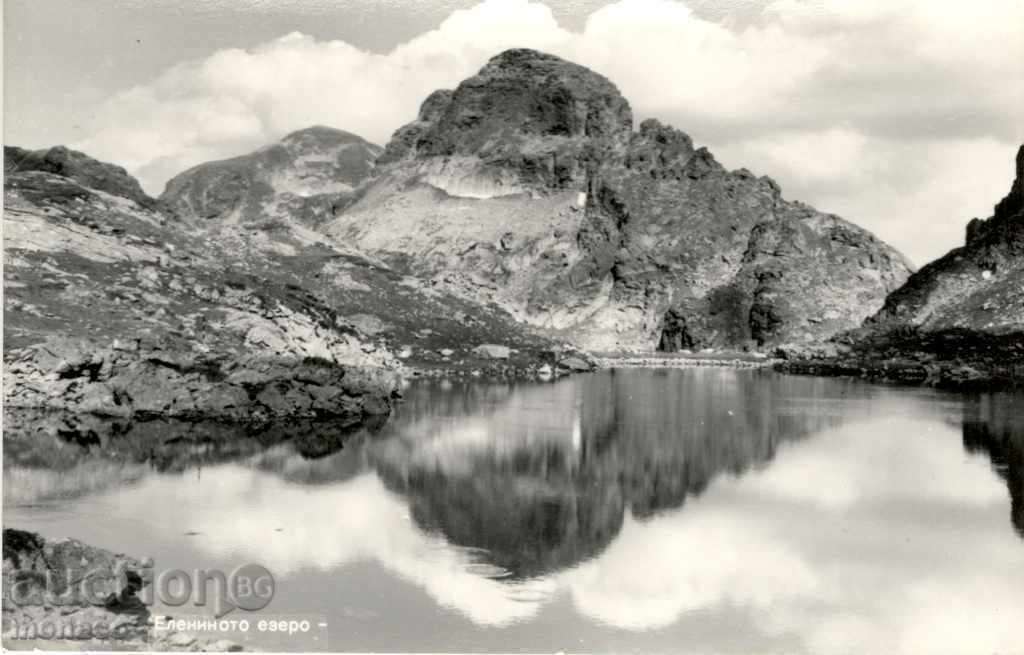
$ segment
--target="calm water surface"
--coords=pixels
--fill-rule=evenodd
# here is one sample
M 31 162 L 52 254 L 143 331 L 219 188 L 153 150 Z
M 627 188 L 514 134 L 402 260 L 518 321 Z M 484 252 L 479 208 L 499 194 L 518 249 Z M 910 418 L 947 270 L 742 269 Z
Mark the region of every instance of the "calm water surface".
M 265 564 L 277 577 L 277 594 L 262 615 L 307 617 L 327 625 L 305 637 L 249 636 L 256 648 L 413 651 L 840 652 L 974 653 L 1024 651 L 1024 395 L 965 395 L 727 369 L 605 371 L 545 384 L 491 385 L 423 382 L 406 389 L 406 400 L 385 426 L 310 450 L 317 434 L 228 457 L 209 444 L 191 443 L 155 464 L 111 464 L 93 451 L 109 452 L 116 444 L 59 446 L 83 454 L 57 472 L 42 467 L 51 457 L 5 462 L 4 524 L 156 559 L 157 569 L 232 568 L 249 561 Z

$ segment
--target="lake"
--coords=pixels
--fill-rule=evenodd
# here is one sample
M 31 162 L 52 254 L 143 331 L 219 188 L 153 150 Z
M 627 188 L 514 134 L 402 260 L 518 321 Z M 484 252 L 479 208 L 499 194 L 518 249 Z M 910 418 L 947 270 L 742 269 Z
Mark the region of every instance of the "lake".
M 1024 652 L 1024 395 L 1008 393 L 963 394 L 725 368 L 674 370 L 610 370 L 544 383 L 415 382 L 387 423 L 340 436 L 312 429 L 300 438 L 250 438 L 245 447 L 214 438 L 167 440 L 167 426 L 136 424 L 131 430 L 154 435 L 160 457 L 140 457 L 122 431 L 90 439 L 59 433 L 28 444 L 6 434 L 4 524 L 54 537 L 70 536 L 100 547 L 155 559 L 156 569 L 231 569 L 258 562 L 276 577 L 274 600 L 260 612 L 235 611 L 231 618 L 301 617 L 314 627 L 302 636 L 270 633 L 227 636 L 252 648 L 280 650 L 691 652 L 935 653 Z M 157 608 L 174 616 L 195 615 L 204 608 Z

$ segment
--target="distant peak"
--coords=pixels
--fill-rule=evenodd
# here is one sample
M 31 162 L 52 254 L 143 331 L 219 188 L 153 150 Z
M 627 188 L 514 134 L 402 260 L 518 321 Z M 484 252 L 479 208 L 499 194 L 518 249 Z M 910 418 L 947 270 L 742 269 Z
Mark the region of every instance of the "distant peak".
M 553 54 L 528 48 L 512 48 L 501 52 L 491 58 L 488 62 L 503 63 L 512 63 L 537 60 L 538 61 L 547 60 L 545 61 L 572 63 Z
M 504 51 L 492 57 L 478 73 L 478 77 L 499 76 L 508 75 L 515 76 L 524 74 L 531 75 L 535 74 L 539 71 L 560 73 L 565 76 L 584 78 L 589 78 L 610 84 L 605 77 L 582 65 L 545 52 L 523 48 L 517 48 Z
M 358 135 L 339 129 L 322 125 L 314 125 L 290 133 L 280 140 L 284 143 L 288 143 L 311 140 L 324 142 L 339 143 L 348 143 L 365 142 L 367 141 Z

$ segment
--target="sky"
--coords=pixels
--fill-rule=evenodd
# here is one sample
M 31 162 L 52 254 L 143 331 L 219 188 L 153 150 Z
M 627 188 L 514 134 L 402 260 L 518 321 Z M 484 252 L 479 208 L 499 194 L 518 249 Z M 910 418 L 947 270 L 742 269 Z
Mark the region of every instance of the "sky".
M 128 168 L 151 194 L 159 194 L 170 177 L 200 162 L 243 154 L 311 124 L 331 125 L 384 144 L 396 128 L 414 118 L 421 99 L 437 88 L 452 88 L 508 47 L 533 47 L 582 63 L 611 79 L 631 103 L 637 121 L 653 116 L 688 133 L 729 168 L 745 167 L 778 180 L 785 196 L 840 215 L 876 233 L 920 265 L 961 244 L 967 220 L 987 216 L 1012 183 L 1013 158 L 1024 137 L 1024 4 L 1018 0 L 581 0 L 538 2 L 517 0 L 8 0 L 4 2 L 4 143 L 33 148 L 64 144 Z

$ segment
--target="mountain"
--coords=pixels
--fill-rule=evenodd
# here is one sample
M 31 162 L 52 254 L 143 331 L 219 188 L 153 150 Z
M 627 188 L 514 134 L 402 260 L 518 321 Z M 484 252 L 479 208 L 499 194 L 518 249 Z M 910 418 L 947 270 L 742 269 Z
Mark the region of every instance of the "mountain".
M 249 154 L 225 160 L 205 163 L 185 171 L 169 181 L 159 200 L 167 212 L 183 221 L 208 227 L 220 227 L 226 225 L 257 226 L 268 229 L 294 223 L 306 227 L 314 227 L 331 218 L 351 201 L 355 190 L 368 178 L 382 149 L 351 133 L 323 126 L 315 126 L 288 134 L 280 141 Z
M 1024 379 L 1024 144 L 1016 156 L 1015 176 L 1008 194 L 994 208 L 993 215 L 985 220 L 974 218 L 967 225 L 965 244 L 923 267 L 886 298 L 885 305 L 859 328 L 837 337 L 839 352 L 834 348 L 818 352 L 795 353 L 796 361 L 787 365 L 790 369 L 818 373 L 840 372 L 950 385 L 1003 383 L 1020 384 Z
M 496 302 L 521 320 L 590 349 L 644 348 L 765 347 L 780 343 L 817 341 L 856 326 L 880 308 L 886 295 L 906 281 L 911 267 L 899 253 L 866 231 L 839 218 L 784 199 L 776 182 L 743 169 L 728 172 L 705 148 L 696 148 L 688 135 L 649 119 L 634 132 L 631 106 L 609 80 L 581 66 L 544 53 L 516 48 L 499 54 L 454 90 L 438 90 L 425 100 L 415 121 L 397 130 L 355 202 L 323 227 L 329 237 L 373 254 L 393 266 L 433 280 L 468 297 Z

